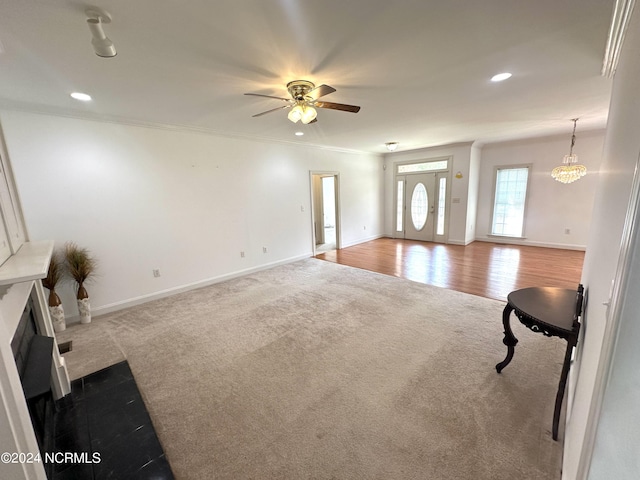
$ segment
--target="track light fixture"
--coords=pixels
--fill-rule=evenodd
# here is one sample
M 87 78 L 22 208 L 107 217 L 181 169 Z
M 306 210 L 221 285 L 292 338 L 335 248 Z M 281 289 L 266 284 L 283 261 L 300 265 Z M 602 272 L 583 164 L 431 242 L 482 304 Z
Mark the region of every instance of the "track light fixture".
M 105 11 L 98 9 L 87 9 L 85 13 L 86 13 L 88 17 L 87 21 L 92 37 L 92 44 L 95 52 L 98 56 L 108 58 L 115 57 L 117 53 L 113 42 L 108 38 L 104 32 L 102 25 L 107 24 L 111 22 L 111 16 Z

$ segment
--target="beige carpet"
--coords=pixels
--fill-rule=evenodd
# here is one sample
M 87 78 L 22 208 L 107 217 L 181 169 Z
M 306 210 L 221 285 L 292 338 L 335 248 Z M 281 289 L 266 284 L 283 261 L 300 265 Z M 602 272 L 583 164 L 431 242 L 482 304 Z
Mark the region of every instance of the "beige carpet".
M 177 479 L 381 479 L 492 479 L 560 479 L 561 441 L 553 442 L 550 432 L 555 394 L 566 343 L 528 331 L 514 318 L 514 334 L 520 339 L 513 362 L 499 376 L 493 366 L 505 357 L 501 318 L 504 303 L 318 260 L 308 259 L 100 317 L 89 325 L 76 325 L 59 335 L 59 341 L 73 339 L 73 350 L 64 356 L 74 379 L 127 358 Z

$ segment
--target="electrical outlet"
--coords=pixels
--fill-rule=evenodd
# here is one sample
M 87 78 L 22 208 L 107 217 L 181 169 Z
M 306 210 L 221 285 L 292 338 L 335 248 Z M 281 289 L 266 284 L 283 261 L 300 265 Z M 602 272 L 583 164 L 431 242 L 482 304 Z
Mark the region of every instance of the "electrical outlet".
M 366 230 L 366 226 L 364 226 L 363 229 Z
M 564 231 L 564 233 L 568 235 L 569 234 L 571 233 L 570 229 L 568 228 L 567 227 Z
M 305 209 L 303 205 L 301 205 L 301 212 L 305 212 Z
M 245 252 L 243 251 L 240 252 L 240 257 L 243 258 L 245 257 Z
M 161 276 L 160 271 L 159 269 L 153 269 L 152 272 L 153 272 L 153 276 L 156 277 L 156 278 Z
M 263 247 L 263 253 L 267 253 L 267 247 Z

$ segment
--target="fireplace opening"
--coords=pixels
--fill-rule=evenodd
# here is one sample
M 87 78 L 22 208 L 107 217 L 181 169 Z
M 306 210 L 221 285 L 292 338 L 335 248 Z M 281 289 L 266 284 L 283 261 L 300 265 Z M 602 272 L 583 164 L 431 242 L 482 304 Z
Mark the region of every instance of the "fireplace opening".
M 53 440 L 53 418 L 54 404 L 51 385 L 52 354 L 55 340 L 51 337 L 39 335 L 31 301 L 28 301 L 11 343 L 12 350 L 30 414 L 33 427 L 40 451 L 43 456 L 52 450 Z

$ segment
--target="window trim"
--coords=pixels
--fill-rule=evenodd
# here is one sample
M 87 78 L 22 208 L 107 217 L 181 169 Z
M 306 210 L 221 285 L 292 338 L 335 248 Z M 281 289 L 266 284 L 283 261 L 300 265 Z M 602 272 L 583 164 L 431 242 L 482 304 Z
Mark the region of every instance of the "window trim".
M 492 195 L 491 208 L 489 222 L 489 230 L 488 237 L 519 239 L 526 239 L 527 216 L 529 200 L 531 179 L 533 171 L 533 163 L 528 163 L 525 164 L 496 165 L 493 169 Z M 525 192 L 525 199 L 523 211 L 523 215 L 522 230 L 520 235 L 515 235 L 499 234 L 493 233 L 494 221 L 494 216 L 497 182 L 497 174 L 499 170 L 518 169 L 522 168 L 528 168 L 527 181 Z

